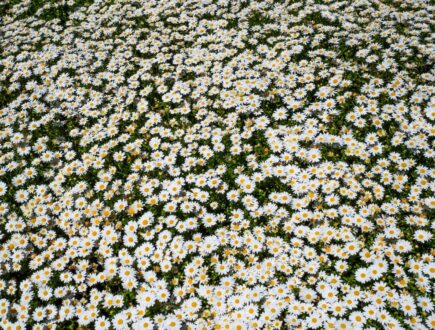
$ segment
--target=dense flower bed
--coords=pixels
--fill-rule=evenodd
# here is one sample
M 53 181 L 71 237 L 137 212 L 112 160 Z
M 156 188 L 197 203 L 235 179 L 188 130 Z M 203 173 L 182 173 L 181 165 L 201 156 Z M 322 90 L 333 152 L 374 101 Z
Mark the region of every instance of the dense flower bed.
M 6 329 L 435 329 L 434 303 L 435 125 L 433 10 L 429 0 L 281 1 L 212 0 L 0 1 L 0 326 Z

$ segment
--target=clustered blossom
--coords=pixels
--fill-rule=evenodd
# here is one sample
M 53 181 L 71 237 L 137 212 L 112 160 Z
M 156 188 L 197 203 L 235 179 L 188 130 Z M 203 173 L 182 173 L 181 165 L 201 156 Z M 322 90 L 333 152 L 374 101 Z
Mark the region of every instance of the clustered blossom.
M 295 329 L 435 329 L 434 291 L 435 145 L 435 121 L 433 7 L 428 0 L 283 1 L 209 0 L 30 1 L 1 1 L 0 62 L 0 328 L 6 329 Z

